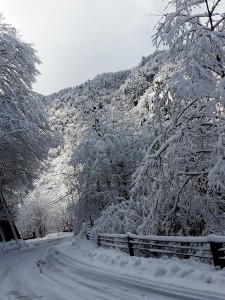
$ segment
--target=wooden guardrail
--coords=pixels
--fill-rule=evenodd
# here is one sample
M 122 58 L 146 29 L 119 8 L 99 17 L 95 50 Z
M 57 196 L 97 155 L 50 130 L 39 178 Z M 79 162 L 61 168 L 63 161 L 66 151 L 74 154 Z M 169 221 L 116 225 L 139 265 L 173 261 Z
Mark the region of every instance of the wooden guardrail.
M 132 256 L 159 257 L 163 255 L 172 256 L 176 256 L 183 258 L 195 257 L 202 261 L 210 263 L 213 262 L 215 266 L 219 266 L 221 268 L 225 268 L 225 237 L 223 236 L 210 235 L 205 237 L 189 237 L 167 236 L 153 236 L 135 235 L 130 233 L 124 234 L 113 234 L 99 233 L 97 239 L 98 246 L 118 248 L 129 253 Z M 86 232 L 88 238 L 90 238 L 90 230 Z

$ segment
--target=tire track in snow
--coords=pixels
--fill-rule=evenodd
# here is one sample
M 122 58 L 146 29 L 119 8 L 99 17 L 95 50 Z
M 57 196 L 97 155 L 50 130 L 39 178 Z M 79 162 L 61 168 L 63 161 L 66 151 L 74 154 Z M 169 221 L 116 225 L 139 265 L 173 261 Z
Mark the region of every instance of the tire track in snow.
M 222 298 L 209 293 L 202 294 L 202 292 L 192 291 L 185 289 L 149 281 L 134 277 L 119 274 L 78 260 L 70 257 L 59 251 L 54 246 L 58 245 L 63 242 L 63 238 L 53 240 L 32 242 L 32 247 L 2 256 L 0 260 L 0 300 L 7 300 L 21 299 L 30 300 L 36 299 L 47 300 L 67 300 L 71 299 L 78 300 L 173 300 L 171 299 L 190 300 L 225 300 Z M 68 241 L 67 237 L 64 241 Z

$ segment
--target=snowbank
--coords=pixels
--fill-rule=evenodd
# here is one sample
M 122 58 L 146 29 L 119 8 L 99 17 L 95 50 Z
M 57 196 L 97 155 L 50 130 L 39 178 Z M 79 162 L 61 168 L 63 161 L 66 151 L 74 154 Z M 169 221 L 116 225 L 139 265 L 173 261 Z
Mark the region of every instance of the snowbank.
M 57 233 L 52 233 L 45 236 L 44 239 L 52 239 L 62 237 L 69 237 L 71 236 L 72 238 L 73 232 L 55 232 Z
M 87 241 L 84 235 L 80 235 L 73 240 L 73 247 L 71 247 L 71 243 L 59 246 L 59 250 L 70 257 L 84 261 L 93 265 L 99 266 L 113 272 L 134 276 L 157 282 L 179 286 L 204 291 L 212 291 L 224 294 L 225 299 L 225 269 L 220 270 L 210 265 L 200 263 L 192 259 L 180 259 L 175 257 L 171 258 L 164 256 L 160 259 L 139 257 L 131 257 L 127 254 L 122 252 L 118 249 L 107 249 L 97 246 L 95 242 L 91 241 Z
M 0 245 L 0 255 L 7 253 L 8 251 L 15 250 L 22 248 L 27 247 L 27 246 L 24 240 L 10 240 L 12 241 L 5 242 L 1 242 Z

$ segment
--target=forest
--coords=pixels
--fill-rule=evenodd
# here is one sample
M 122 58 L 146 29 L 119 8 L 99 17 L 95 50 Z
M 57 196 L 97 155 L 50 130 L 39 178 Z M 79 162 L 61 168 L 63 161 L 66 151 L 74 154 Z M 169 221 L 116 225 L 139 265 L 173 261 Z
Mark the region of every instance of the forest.
M 73 230 L 77 234 L 85 226 L 91 226 L 93 236 L 99 233 L 126 233 L 158 235 L 204 236 L 212 233 L 221 235 L 225 234 L 225 68 L 225 11 L 221 12 L 221 0 L 171 0 L 164 14 L 157 25 L 153 41 L 156 51 L 148 56 L 142 58 L 139 64 L 132 69 L 111 73 L 104 73 L 78 86 L 65 89 L 47 96 L 39 95 L 32 90 L 32 86 L 38 73 L 37 66 L 40 62 L 32 45 L 23 42 L 13 27 L 4 23 L 4 18 L 0 20 L 0 201 L 5 204 L 0 209 L 0 220 L 5 214 L 6 210 L 24 238 L 35 236 L 40 237 L 52 232 Z

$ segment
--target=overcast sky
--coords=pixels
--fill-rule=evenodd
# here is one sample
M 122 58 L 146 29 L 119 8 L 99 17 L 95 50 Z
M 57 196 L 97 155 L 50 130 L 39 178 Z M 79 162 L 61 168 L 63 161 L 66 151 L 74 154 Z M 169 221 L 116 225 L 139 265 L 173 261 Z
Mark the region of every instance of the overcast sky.
M 159 18 L 148 14 L 158 14 L 164 10 L 160 0 L 37 0 L 1 0 L 1 9 L 6 21 L 16 28 L 24 41 L 34 44 L 42 63 L 39 67 L 41 75 L 37 77 L 37 82 L 34 86 L 34 90 L 45 95 L 58 91 L 64 88 L 77 85 L 103 72 L 117 71 L 134 67 L 141 59 L 141 57 L 151 54 L 156 49 L 152 46 L 151 37 L 153 33 L 153 29 Z

